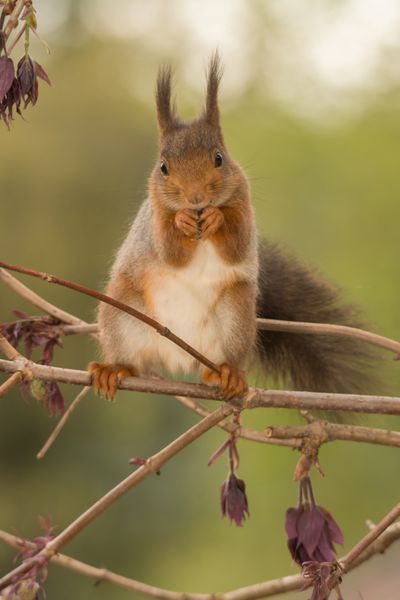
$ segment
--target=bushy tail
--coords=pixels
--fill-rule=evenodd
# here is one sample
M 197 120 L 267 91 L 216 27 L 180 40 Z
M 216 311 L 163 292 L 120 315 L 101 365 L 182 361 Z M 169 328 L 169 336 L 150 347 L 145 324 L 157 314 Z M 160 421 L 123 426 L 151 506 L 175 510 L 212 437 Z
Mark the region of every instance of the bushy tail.
M 281 381 L 290 380 L 294 388 L 300 390 L 345 393 L 371 393 L 377 389 L 378 382 L 373 372 L 374 354 L 364 342 L 351 338 L 326 335 L 290 333 L 260 330 L 258 336 L 258 346 L 259 354 L 268 374 Z M 260 249 L 260 267 L 258 317 L 294 321 L 329 323 L 359 327 L 364 327 L 357 319 L 357 308 L 352 305 L 341 302 L 338 290 L 329 283 L 323 280 L 317 272 L 292 256 L 278 244 L 262 241 Z

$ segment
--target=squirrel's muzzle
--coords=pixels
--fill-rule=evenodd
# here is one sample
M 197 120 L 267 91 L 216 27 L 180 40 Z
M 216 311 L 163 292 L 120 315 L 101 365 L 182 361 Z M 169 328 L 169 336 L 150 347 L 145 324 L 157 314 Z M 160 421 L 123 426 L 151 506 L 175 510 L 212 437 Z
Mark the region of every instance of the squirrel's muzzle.
M 188 196 L 188 200 L 189 204 L 194 206 L 196 207 L 200 205 L 205 203 L 206 201 L 203 195 L 198 193 L 190 196 Z

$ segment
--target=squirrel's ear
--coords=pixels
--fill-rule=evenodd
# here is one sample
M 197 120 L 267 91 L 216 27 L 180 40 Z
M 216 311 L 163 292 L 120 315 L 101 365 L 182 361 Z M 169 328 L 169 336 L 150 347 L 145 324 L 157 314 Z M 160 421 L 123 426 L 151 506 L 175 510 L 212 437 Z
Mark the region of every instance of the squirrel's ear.
M 210 124 L 216 127 L 219 127 L 218 90 L 222 74 L 222 69 L 220 63 L 220 58 L 217 50 L 211 57 L 208 69 L 207 78 L 206 107 L 204 117 Z
M 171 107 L 171 88 L 172 72 L 171 67 L 169 65 L 159 68 L 156 90 L 156 99 L 158 123 L 161 135 L 164 135 L 178 124 L 178 120 L 176 116 L 174 107 Z

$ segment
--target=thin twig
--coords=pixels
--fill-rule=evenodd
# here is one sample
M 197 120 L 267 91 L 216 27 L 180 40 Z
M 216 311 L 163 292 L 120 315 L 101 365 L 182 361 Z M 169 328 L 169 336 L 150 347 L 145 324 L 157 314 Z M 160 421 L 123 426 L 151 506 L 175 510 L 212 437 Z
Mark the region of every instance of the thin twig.
M 23 378 L 21 372 L 16 372 L 10 376 L 4 383 L 0 385 L 0 398 L 4 397 L 5 395 L 21 382 Z
M 22 12 L 25 4 L 25 0 L 17 0 L 15 7 L 8 19 L 4 32 L 5 40 L 7 41 L 10 35 L 15 27 L 18 23 L 20 15 Z
M 400 397 L 347 394 L 276 390 L 266 390 L 253 388 L 254 394 L 247 402 L 235 397 L 230 403 L 235 407 L 243 409 L 266 408 L 275 408 L 335 411 L 355 412 L 369 414 L 377 414 L 400 415 Z M 119 384 L 118 389 L 176 396 L 186 396 L 217 401 L 221 401 L 221 395 L 217 388 L 201 384 L 168 380 L 146 379 L 136 377 L 128 377 Z M 91 378 L 88 372 L 84 371 L 43 365 L 29 361 L 29 371 L 34 378 L 50 381 L 88 386 L 91 382 Z M 19 362 L 0 359 L 0 371 L 13 372 L 21 369 Z
M 58 554 L 51 558 L 52 563 L 66 568 L 87 577 L 93 578 L 97 582 L 108 582 L 119 587 L 148 596 L 164 600 L 183 600 L 183 595 L 182 593 L 171 591 L 153 586 L 115 573 L 103 568 L 98 568 L 63 554 Z M 22 544 L 29 545 L 34 549 L 34 545 L 9 533 L 0 530 L 0 540 L 16 549 L 20 549 Z M 210 600 L 210 594 L 205 594 L 190 593 L 184 595 L 187 600 Z
M 106 569 L 96 567 L 62 554 L 56 554 L 51 558 L 51 562 L 85 576 L 90 577 L 97 581 L 105 581 L 122 588 L 134 591 L 141 594 L 162 600 L 256 600 L 260 598 L 269 597 L 304 587 L 304 578 L 300 575 L 292 575 L 273 580 L 262 582 L 227 592 L 217 594 L 177 592 L 163 589 L 114 573 Z M 395 523 L 387 528 L 374 543 L 370 544 L 362 554 L 352 562 L 348 569 L 349 572 L 376 554 L 382 554 L 396 541 L 400 538 L 400 523 Z M 0 540 L 12 547 L 20 549 L 22 543 L 30 543 L 0 529 Z
M 111 297 L 82 285 L 49 274 L 26 268 L 10 264 L 0 261 L 0 267 L 38 278 L 51 283 L 63 286 L 83 294 L 87 295 L 112 306 L 138 319 L 154 329 L 161 335 L 177 345 L 192 356 L 198 361 L 213 371 L 219 373 L 219 367 L 167 328 L 155 320 L 136 309 Z
M 36 456 L 37 459 L 42 459 L 45 455 L 56 439 L 77 406 L 83 398 L 91 388 L 89 386 L 85 386 L 79 393 L 71 403 L 69 407 L 62 416 L 51 434 L 41 449 Z
M 65 323 L 78 326 L 82 326 L 86 325 L 86 322 L 52 304 L 33 291 L 4 269 L 0 267 L 0 280 L 22 297 L 43 311 Z
M 339 562 L 343 571 L 348 571 L 350 567 L 375 540 L 395 521 L 400 517 L 400 503 L 396 504 L 392 510 L 361 539 Z
M 98 327 L 96 323 L 88 324 L 74 316 L 52 305 L 19 281 L 4 269 L 8 268 L 71 288 L 106 302 L 108 297 L 83 286 L 42 273 L 21 267 L 0 263 L 5 267 L 0 269 L 0 279 L 25 298 L 37 306 L 66 323 L 72 324 L 63 327 L 63 331 L 66 335 L 74 333 L 89 333 L 93 335 L 98 334 Z M 387 349 L 400 354 L 400 342 L 368 331 L 353 327 L 333 324 L 302 322 L 295 322 L 282 320 L 257 318 L 257 329 L 265 330 L 307 334 L 346 336 L 362 340 L 373 345 Z M 164 335 L 182 347 L 178 342 L 179 338 L 167 329 L 152 319 L 134 309 L 126 310 L 127 306 L 120 303 L 118 307 L 115 300 L 112 305 L 142 320 L 157 330 L 160 334 Z M 193 355 L 186 345 L 184 349 Z M 203 361 L 196 356 L 197 360 Z M 206 365 L 212 368 L 210 364 Z
M 229 433 L 235 433 L 237 437 L 250 441 L 273 445 L 284 446 L 294 448 L 301 448 L 302 444 L 302 440 L 296 439 L 281 439 L 270 436 L 264 432 L 261 432 L 243 427 L 231 421 L 226 420 L 218 424 L 218 427 Z M 179 402 L 200 416 L 204 417 L 212 413 L 193 398 L 182 396 L 175 396 Z
M 385 348 L 394 352 L 400 353 L 400 342 L 365 330 L 353 327 L 340 325 L 304 322 L 295 322 L 271 319 L 262 319 L 258 318 L 257 323 L 258 329 L 295 333 L 308 334 L 333 335 L 350 337 L 360 339 L 379 347 Z
M 400 342 L 369 331 L 357 328 L 332 324 L 305 322 L 299 322 L 271 319 L 266 319 L 258 318 L 256 321 L 258 330 L 265 330 L 303 334 L 343 336 L 359 339 L 367 343 L 392 351 L 396 353 L 400 353 Z M 93 323 L 86 325 L 69 325 L 63 326 L 63 331 L 66 335 L 73 334 L 98 333 L 99 329 L 97 323 Z
M 140 467 L 108 492 L 47 544 L 38 554 L 23 563 L 3 577 L 0 581 L 0 591 L 14 581 L 16 577 L 26 572 L 36 564 L 37 560 L 51 557 L 70 541 L 116 501 L 152 473 L 159 471 L 162 466 L 186 447 L 201 436 L 234 411 L 234 407 L 227 404 L 223 404 L 211 414 L 192 427 L 168 445 L 148 459 L 144 465 Z
M 321 444 L 328 442 L 337 440 L 361 442 L 384 445 L 395 447 L 400 447 L 400 432 L 376 428 L 335 423 L 331 423 L 326 421 L 315 421 L 305 426 L 276 426 L 268 427 L 264 433 L 268 436 L 279 439 L 306 438 L 313 436 L 320 438 Z
M 0 333 L 0 350 L 9 360 L 14 361 L 21 356 L 19 352 L 12 346 L 1 332 Z

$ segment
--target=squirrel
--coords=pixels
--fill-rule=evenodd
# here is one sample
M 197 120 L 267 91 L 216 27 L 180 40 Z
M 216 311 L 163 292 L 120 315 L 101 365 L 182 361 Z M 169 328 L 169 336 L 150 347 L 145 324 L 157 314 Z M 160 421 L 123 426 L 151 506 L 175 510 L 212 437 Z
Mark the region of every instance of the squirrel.
M 291 255 L 279 245 L 259 238 L 246 175 L 238 163 L 231 158 L 223 138 L 218 105 L 218 90 L 222 74 L 219 57 L 216 52 L 211 58 L 208 69 L 205 107 L 200 117 L 190 122 L 181 121 L 171 101 L 172 72 L 169 66 L 159 69 L 156 90 L 156 102 L 160 141 L 160 153 L 148 181 L 148 197 L 142 205 L 117 255 L 106 290 L 107 294 L 144 312 L 171 330 L 219 366 L 219 374 L 205 367 L 180 348 L 141 322 L 107 304 L 100 303 L 98 316 L 103 363 L 93 362 L 88 365 L 95 391 L 106 397 L 114 398 L 120 381 L 125 377 L 146 374 L 162 369 L 171 373 L 199 371 L 202 383 L 219 387 L 222 398 L 229 399 L 242 395 L 247 389 L 246 373 L 251 359 L 256 354 L 268 372 L 279 378 L 289 378 L 295 388 L 304 390 L 355 393 L 365 389 L 364 363 L 368 356 L 360 342 L 354 339 L 257 330 L 256 317 L 301 321 L 323 322 L 359 326 L 354 308 L 341 302 L 339 292 L 313 269 Z

